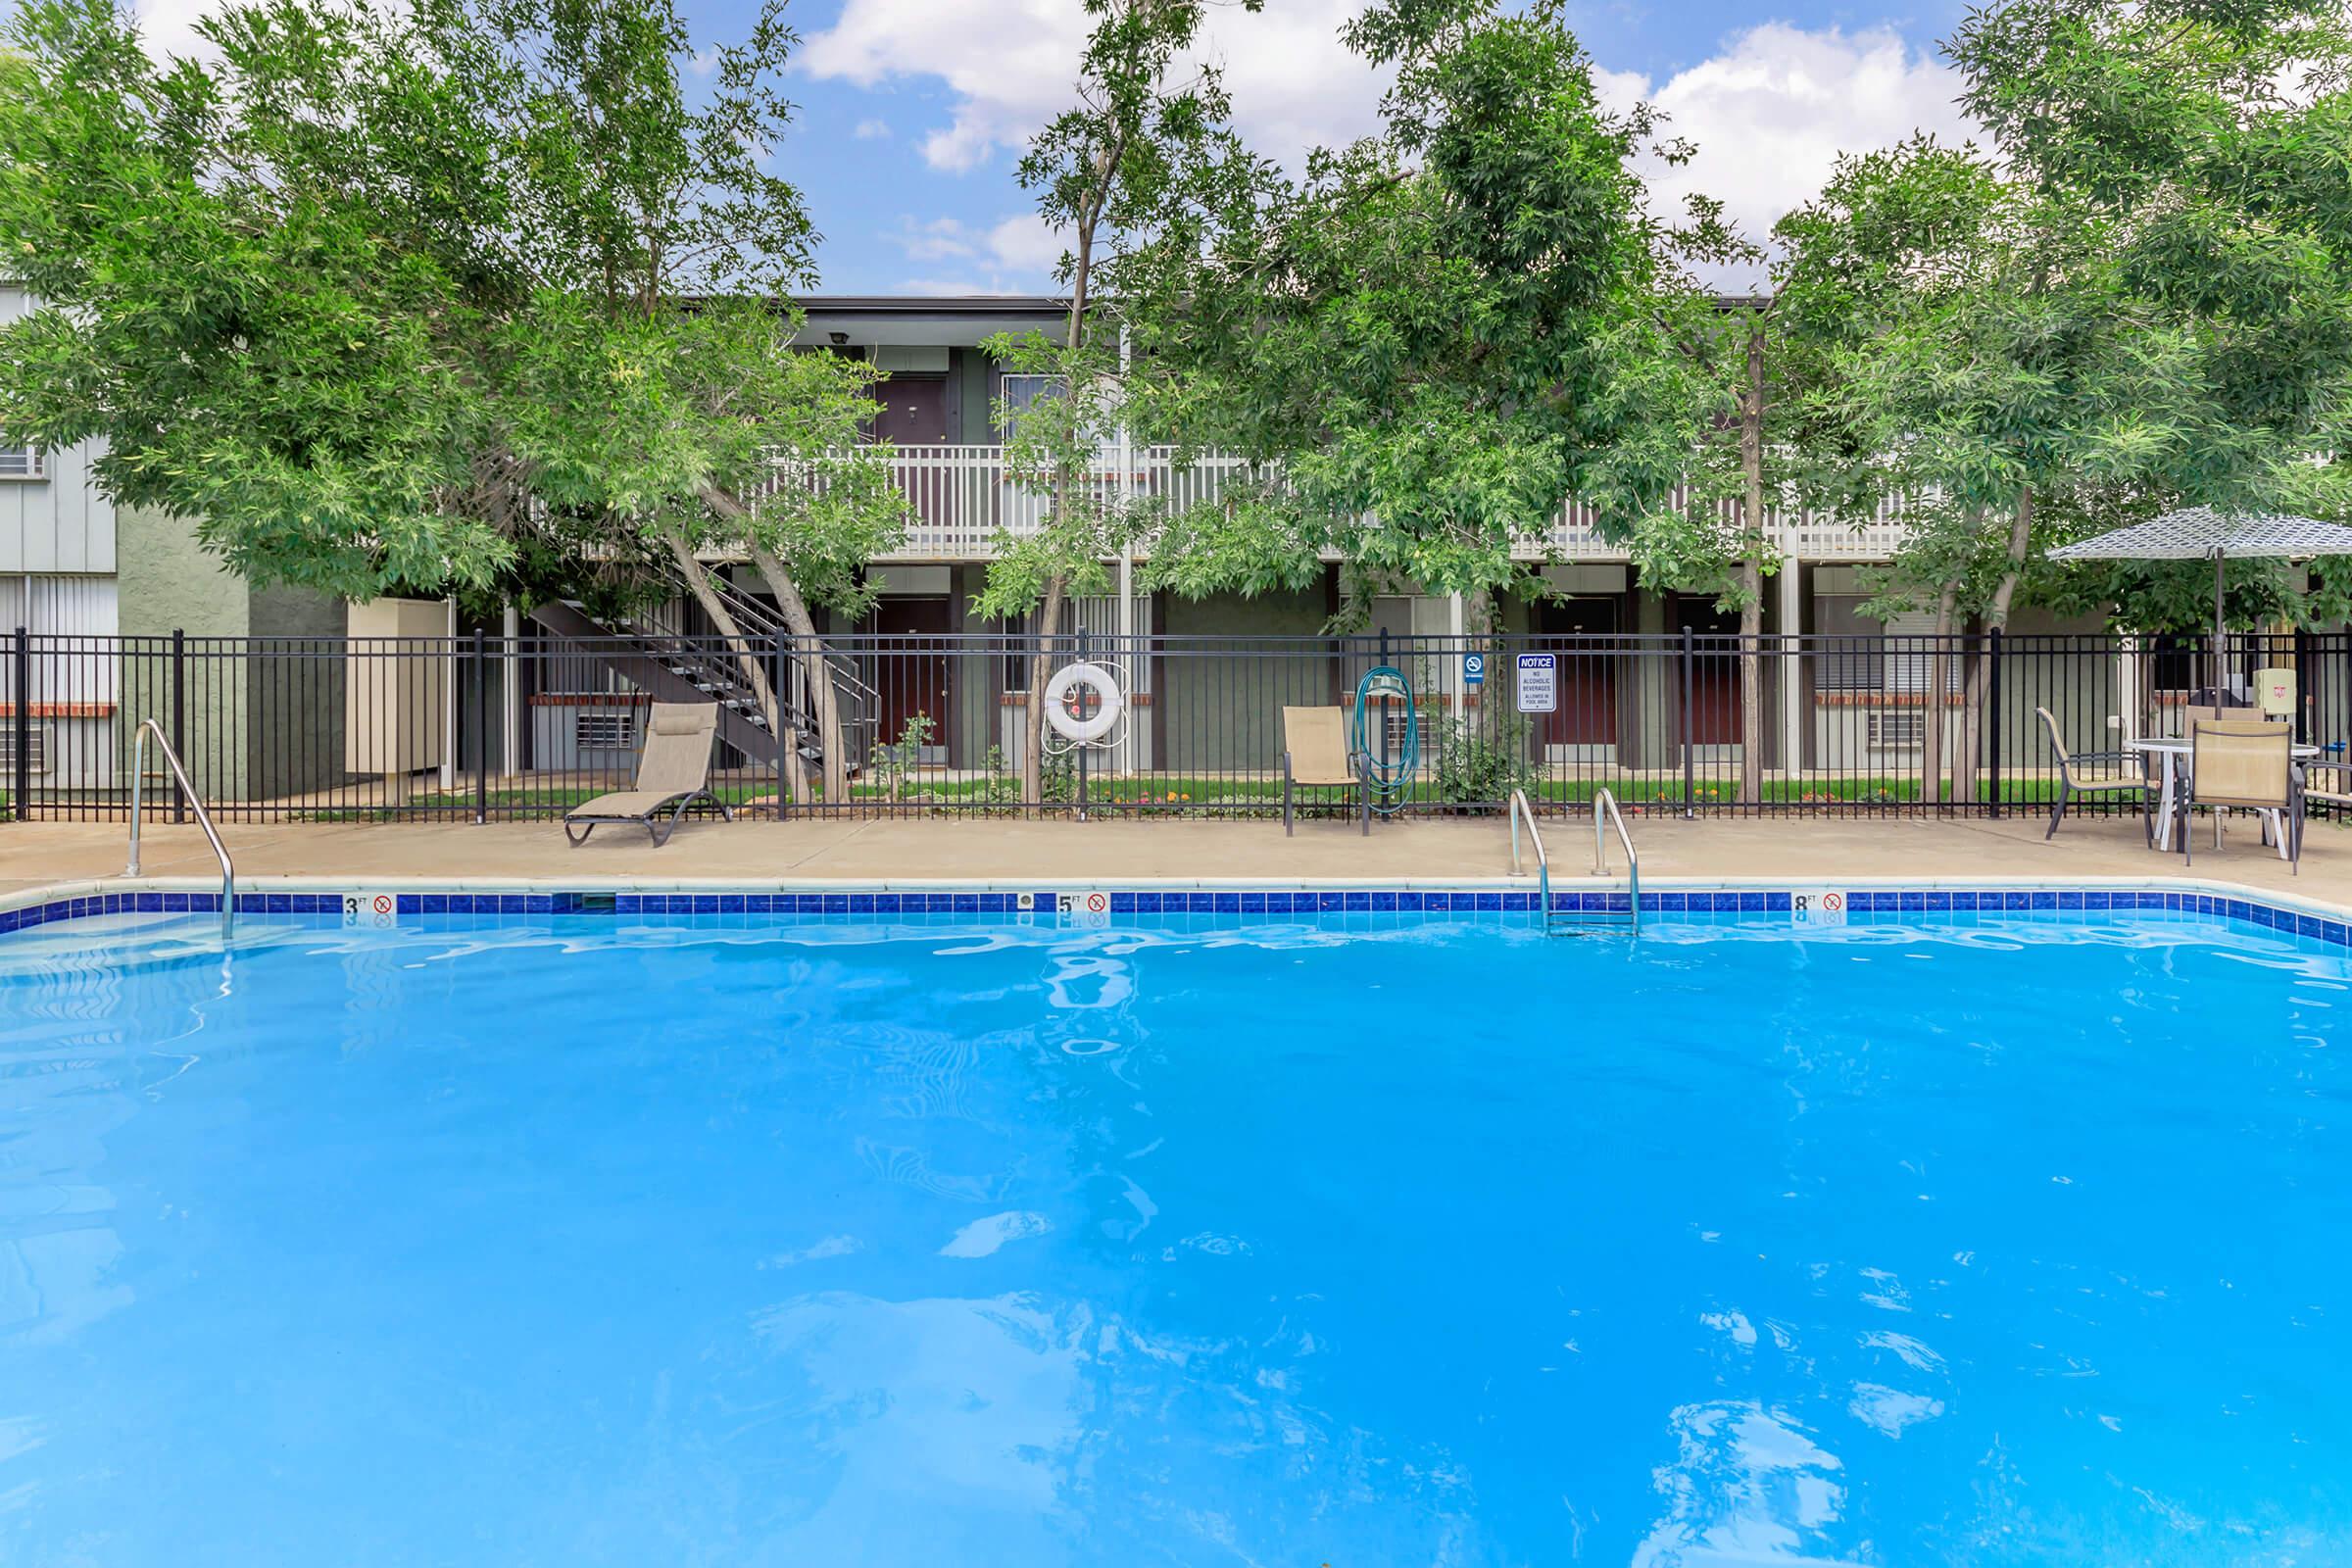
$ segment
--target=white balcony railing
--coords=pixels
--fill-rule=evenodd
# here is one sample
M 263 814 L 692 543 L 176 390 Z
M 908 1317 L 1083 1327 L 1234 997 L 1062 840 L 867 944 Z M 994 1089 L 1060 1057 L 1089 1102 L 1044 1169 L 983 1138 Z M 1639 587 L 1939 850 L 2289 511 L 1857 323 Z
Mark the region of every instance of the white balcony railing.
M 1007 472 L 1004 448 L 995 445 L 900 447 L 892 457 L 893 473 L 913 514 L 902 545 L 882 559 L 903 562 L 980 561 L 991 558 L 991 540 L 1001 529 L 1018 538 L 1040 528 L 1048 509 L 1046 494 L 1016 483 Z M 1156 499 L 1173 510 L 1212 499 L 1244 466 L 1239 459 L 1213 454 L 1180 466 L 1169 449 L 1136 449 L 1131 466 L 1122 467 L 1110 451 L 1087 472 L 1086 483 L 1107 489 L 1125 484 L 1132 495 Z M 1768 523 L 1785 557 L 1813 562 L 1872 562 L 1891 557 L 1903 535 L 1899 504 L 1889 503 L 1866 525 L 1813 516 L 1775 516 Z M 1628 560 L 1626 550 L 1603 541 L 1590 511 L 1571 502 L 1545 535 L 1521 541 L 1520 558 L 1560 563 L 1614 563 Z M 1727 528 L 1736 514 L 1728 502 L 1721 511 Z

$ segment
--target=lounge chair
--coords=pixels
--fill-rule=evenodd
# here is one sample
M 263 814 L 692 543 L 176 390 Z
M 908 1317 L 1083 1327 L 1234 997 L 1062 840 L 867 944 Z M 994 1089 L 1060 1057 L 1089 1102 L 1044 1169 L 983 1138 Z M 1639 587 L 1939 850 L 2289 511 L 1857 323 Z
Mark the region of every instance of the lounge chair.
M 2152 800 L 2146 765 L 2124 752 L 2074 755 L 2069 752 L 2053 714 L 2045 708 L 2036 708 L 2059 768 L 2059 791 L 2044 841 L 2053 837 L 2075 794 L 2093 796 L 2137 792 L 2146 804 Z M 2091 766 L 2117 767 L 2129 760 L 2138 762 L 2140 770 L 2137 777 L 2089 772 Z M 2152 835 L 2152 806 L 2150 819 Z
M 730 809 L 708 788 L 717 718 L 716 704 L 653 703 L 634 789 L 601 795 L 567 811 L 563 824 L 568 841 L 574 849 L 585 843 L 599 824 L 640 823 L 646 827 L 657 847 L 664 845 L 682 814 L 699 802 L 706 802 L 731 821 Z
M 1286 835 L 1294 835 L 1294 788 L 1353 788 L 1357 793 L 1363 834 L 1369 834 L 1370 797 L 1361 759 L 1352 754 L 1347 735 L 1347 710 L 1342 708 L 1282 708 L 1284 737 L 1283 767 L 1284 771 L 1283 813 Z
M 2186 813 L 2191 806 L 2201 805 L 2215 809 L 2217 846 L 2221 838 L 2223 809 L 2230 808 L 2253 809 L 2265 814 L 2295 873 L 2299 874 L 2302 804 L 2298 775 L 2291 759 L 2292 726 L 2258 720 L 2196 724 L 2192 730 L 2190 780 L 2181 802 L 2181 830 L 2185 863 L 2193 864 L 2193 846 Z

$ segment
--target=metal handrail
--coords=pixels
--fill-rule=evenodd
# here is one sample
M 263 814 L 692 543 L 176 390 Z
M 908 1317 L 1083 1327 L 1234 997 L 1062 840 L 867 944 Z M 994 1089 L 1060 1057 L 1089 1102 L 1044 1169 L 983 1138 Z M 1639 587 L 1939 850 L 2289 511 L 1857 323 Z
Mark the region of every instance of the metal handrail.
M 171 772 L 195 812 L 196 818 L 221 864 L 223 876 L 220 904 L 222 943 L 226 944 L 231 934 L 234 900 L 233 859 L 217 831 L 209 811 L 157 720 L 151 717 L 143 720 L 135 734 L 130 808 L 128 859 L 124 875 L 131 878 L 140 875 L 140 839 L 147 738 L 152 732 Z
M 1625 824 L 1622 812 L 1611 791 L 1604 786 L 1596 791 L 1593 800 L 1594 835 L 1594 875 L 1606 875 L 1604 818 L 1613 821 L 1629 861 L 1629 901 L 1634 930 L 1638 933 L 1641 908 L 1639 858 Z
M 784 639 L 798 647 L 803 640 L 782 617 L 756 599 L 737 590 L 719 572 L 705 573 L 710 589 L 741 626 L 762 636 Z M 834 670 L 836 682 L 860 704 L 878 706 L 879 692 L 857 673 L 848 659 L 819 637 L 815 649 Z
M 1526 820 L 1528 833 L 1533 842 L 1538 859 L 1541 906 L 1544 921 L 1549 924 L 1552 910 L 1549 893 L 1547 858 L 1532 808 L 1523 790 L 1514 788 L 1509 799 L 1509 806 L 1512 842 L 1512 874 L 1521 874 L 1521 858 L 1519 825 L 1522 817 Z

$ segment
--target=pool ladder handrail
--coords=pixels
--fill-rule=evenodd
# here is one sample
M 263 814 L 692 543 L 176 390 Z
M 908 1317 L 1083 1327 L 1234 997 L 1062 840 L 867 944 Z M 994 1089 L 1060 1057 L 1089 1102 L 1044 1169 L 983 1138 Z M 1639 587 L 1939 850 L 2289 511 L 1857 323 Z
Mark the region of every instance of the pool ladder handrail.
M 1512 875 L 1522 874 L 1520 820 L 1525 817 L 1528 834 L 1534 845 L 1537 858 L 1541 906 L 1545 926 L 1550 924 L 1552 912 L 1549 890 L 1547 858 L 1533 811 L 1523 789 L 1513 788 L 1508 802 L 1512 844 Z
M 1634 931 L 1638 934 L 1641 908 L 1639 858 L 1615 797 L 1607 787 L 1600 787 L 1595 793 L 1592 806 L 1594 824 L 1594 875 L 1606 876 L 1604 821 L 1613 822 L 1627 857 L 1629 868 L 1629 904 Z
M 152 733 L 175 782 L 193 809 L 198 822 L 222 867 L 220 906 L 222 942 L 225 946 L 231 935 L 234 901 L 234 860 L 218 832 L 209 811 L 156 718 L 144 719 L 135 734 L 130 806 L 128 858 L 124 876 L 140 876 L 140 848 L 147 737 Z

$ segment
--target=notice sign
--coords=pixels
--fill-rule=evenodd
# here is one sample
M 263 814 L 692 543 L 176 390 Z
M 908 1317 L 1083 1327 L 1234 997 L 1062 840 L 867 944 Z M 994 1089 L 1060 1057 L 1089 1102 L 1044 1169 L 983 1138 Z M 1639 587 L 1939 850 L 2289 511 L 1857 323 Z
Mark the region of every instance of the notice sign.
M 348 929 L 391 929 L 397 926 L 397 898 L 391 892 L 362 892 L 344 896 L 342 901 L 343 926 Z
M 1516 708 L 1521 713 L 1548 713 L 1556 710 L 1558 704 L 1557 656 L 1550 654 L 1523 654 L 1516 655 Z
M 1060 894 L 1057 900 L 1058 924 L 1084 928 L 1108 926 L 1109 897 L 1101 891 L 1084 894 Z
M 1462 660 L 1462 678 L 1465 686 L 1474 688 L 1483 684 L 1486 677 L 1486 655 L 1479 653 L 1466 653 Z
M 1790 897 L 1791 923 L 1795 925 L 1828 926 L 1842 926 L 1846 924 L 1847 899 L 1842 892 L 1830 891 L 1826 892 L 1791 892 Z

